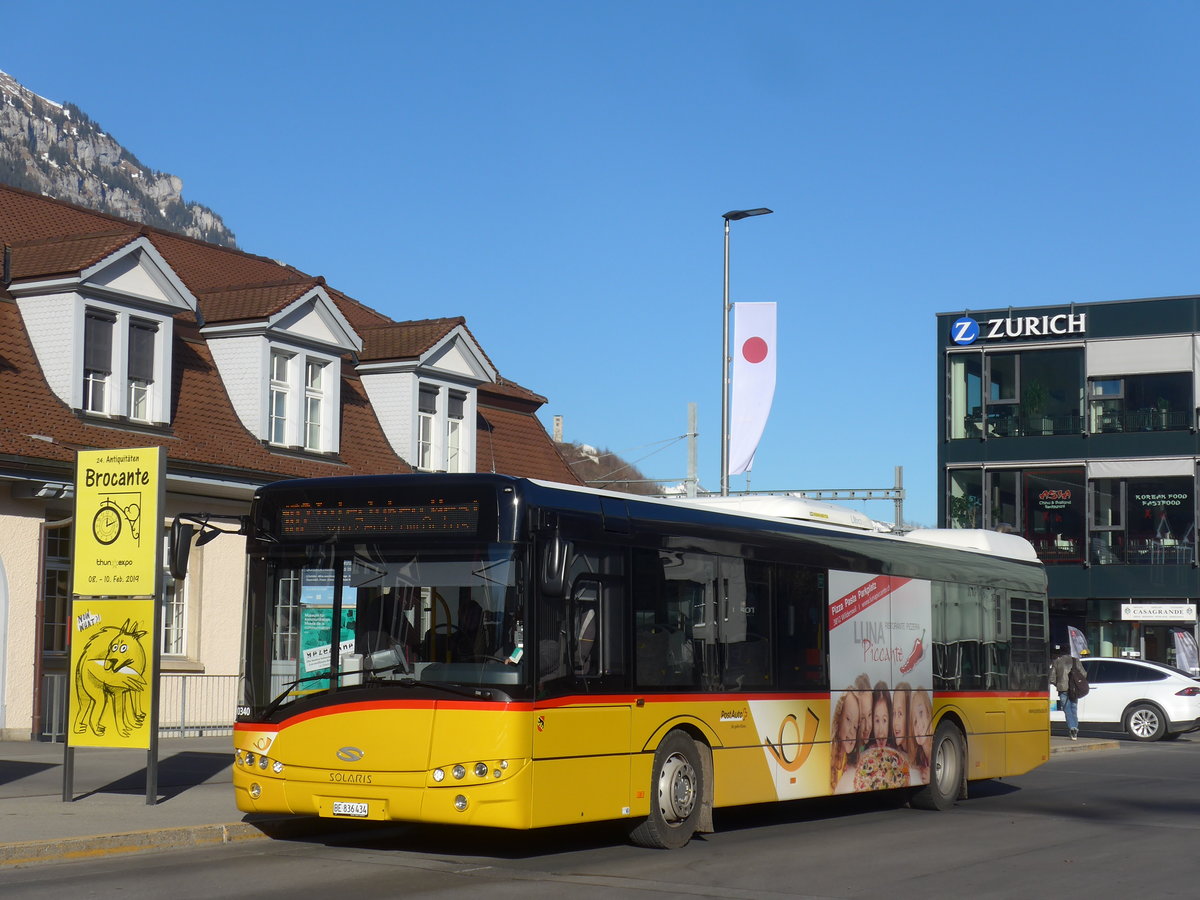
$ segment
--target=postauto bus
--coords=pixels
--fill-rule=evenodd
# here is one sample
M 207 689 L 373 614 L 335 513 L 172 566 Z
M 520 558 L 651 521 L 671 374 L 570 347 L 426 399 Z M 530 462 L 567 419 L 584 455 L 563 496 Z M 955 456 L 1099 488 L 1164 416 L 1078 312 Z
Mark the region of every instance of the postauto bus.
M 250 511 L 244 697 L 235 725 L 237 806 L 247 812 L 529 829 L 602 820 L 623 820 L 637 845 L 673 848 L 712 828 L 714 808 L 874 790 L 906 791 L 914 805 L 943 810 L 966 796 L 969 780 L 1024 773 L 1049 758 L 1045 572 L 1025 540 L 998 533 L 921 531 L 903 537 L 827 522 L 828 512 L 794 512 L 784 498 L 762 510 L 634 496 L 494 475 L 398 475 L 285 481 L 261 488 Z

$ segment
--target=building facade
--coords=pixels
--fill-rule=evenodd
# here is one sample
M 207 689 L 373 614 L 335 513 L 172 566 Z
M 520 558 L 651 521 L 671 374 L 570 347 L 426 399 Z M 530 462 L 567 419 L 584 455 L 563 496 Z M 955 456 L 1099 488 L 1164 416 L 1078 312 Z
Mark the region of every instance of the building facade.
M 1187 636 L 1196 637 L 1196 599 L 1200 592 L 1196 530 L 1200 437 L 1197 433 L 1200 396 L 1200 297 L 1191 296 L 1030 308 L 951 312 L 938 315 L 939 377 L 938 408 L 939 524 L 944 527 L 1012 530 L 1028 538 L 1047 567 L 1053 642 L 1066 646 L 1069 626 L 1082 631 L 1093 654 L 1144 658 L 1191 668 Z
M 422 471 L 485 471 L 579 484 L 535 415 L 546 398 L 503 378 L 460 316 L 397 322 L 315 277 L 273 260 L 152 229 L 0 184 L 0 580 L 0 739 L 62 737 L 69 642 L 73 470 L 76 451 L 161 446 L 167 453 L 164 531 L 178 513 L 245 514 L 256 487 L 277 479 Z M 243 540 L 231 535 L 194 548 L 187 578 L 176 585 L 167 576 L 161 639 L 163 674 L 235 680 L 239 672 L 245 564 Z

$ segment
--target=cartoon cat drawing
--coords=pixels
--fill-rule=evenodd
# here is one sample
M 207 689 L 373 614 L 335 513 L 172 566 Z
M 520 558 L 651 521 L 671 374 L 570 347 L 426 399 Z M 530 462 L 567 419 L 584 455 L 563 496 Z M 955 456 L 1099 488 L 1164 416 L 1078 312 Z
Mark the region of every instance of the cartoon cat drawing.
M 117 731 L 123 737 L 128 737 L 132 729 L 142 726 L 146 715 L 142 707 L 142 694 L 145 689 L 146 653 L 141 641 L 147 635 L 147 630 L 139 630 L 139 623 L 127 619 L 122 626 L 106 626 L 90 636 L 81 652 L 75 672 L 76 695 L 79 708 L 74 724 L 74 733 L 84 733 L 89 729 L 97 736 L 103 736 L 107 728 L 103 721 L 110 708 Z

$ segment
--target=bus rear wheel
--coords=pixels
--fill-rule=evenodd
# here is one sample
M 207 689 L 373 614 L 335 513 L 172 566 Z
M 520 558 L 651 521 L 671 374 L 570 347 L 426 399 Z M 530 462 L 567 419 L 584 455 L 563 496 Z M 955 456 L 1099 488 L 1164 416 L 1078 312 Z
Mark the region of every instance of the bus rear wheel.
M 655 753 L 651 786 L 650 816 L 635 825 L 630 832 L 630 841 L 639 846 L 657 849 L 677 849 L 686 845 L 696 830 L 700 815 L 704 790 L 701 762 L 695 742 L 688 734 L 674 729 L 667 734 Z
M 937 727 L 932 746 L 932 758 L 930 768 L 930 783 L 914 792 L 910 802 L 916 808 L 941 811 L 951 809 L 960 794 L 964 773 L 964 739 L 961 731 L 951 721 L 943 720 Z

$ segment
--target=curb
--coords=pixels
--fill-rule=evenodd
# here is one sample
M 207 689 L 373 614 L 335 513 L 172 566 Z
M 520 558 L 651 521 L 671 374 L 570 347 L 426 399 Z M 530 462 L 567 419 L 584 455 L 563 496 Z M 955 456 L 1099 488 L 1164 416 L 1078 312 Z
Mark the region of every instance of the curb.
M 1085 742 L 1073 742 L 1068 744 L 1051 747 L 1051 755 L 1067 753 L 1109 750 L 1120 748 L 1120 742 L 1116 740 L 1093 740 Z
M 284 839 L 305 836 L 321 830 L 322 820 L 280 818 L 238 822 L 177 827 L 124 833 L 65 838 L 48 841 L 33 841 L 0 845 L 0 869 L 36 864 L 97 858 L 112 855 L 145 852 L 151 850 L 172 850 L 264 839 Z

